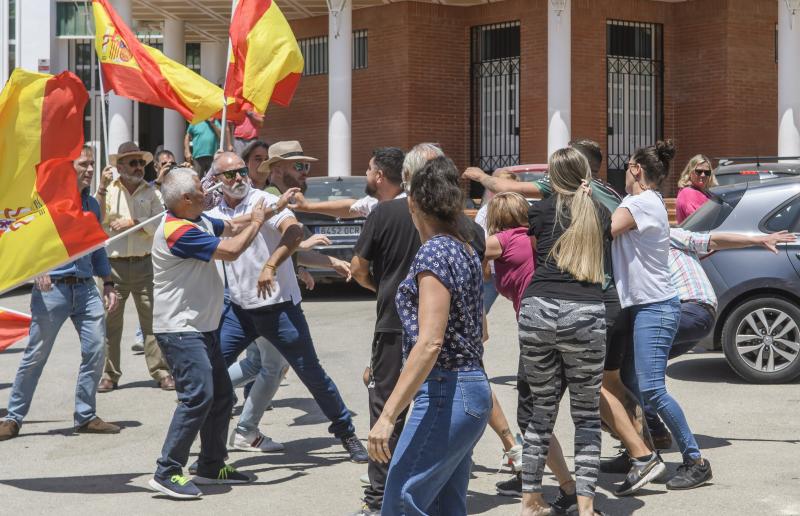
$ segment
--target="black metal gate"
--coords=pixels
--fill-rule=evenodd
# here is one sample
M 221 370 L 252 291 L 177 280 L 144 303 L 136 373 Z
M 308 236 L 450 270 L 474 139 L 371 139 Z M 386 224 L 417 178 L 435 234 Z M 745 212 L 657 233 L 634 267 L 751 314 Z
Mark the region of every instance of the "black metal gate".
M 624 191 L 624 173 L 629 156 L 639 147 L 651 145 L 663 137 L 663 32 L 661 24 L 657 24 L 609 20 L 607 24 L 607 43 L 608 127 L 607 131 L 608 145 L 608 181 L 619 190 Z
M 472 27 L 471 35 L 471 163 L 489 172 L 501 167 L 519 164 L 519 119 L 520 53 L 520 23 L 517 21 Z

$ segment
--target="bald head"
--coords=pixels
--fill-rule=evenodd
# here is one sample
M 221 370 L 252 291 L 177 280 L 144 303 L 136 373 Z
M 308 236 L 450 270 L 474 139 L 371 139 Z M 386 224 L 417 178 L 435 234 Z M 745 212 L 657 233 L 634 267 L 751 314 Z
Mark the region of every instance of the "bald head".
M 225 171 L 239 169 L 245 167 L 244 161 L 235 152 L 221 152 L 214 160 L 211 168 L 212 174 L 216 174 Z

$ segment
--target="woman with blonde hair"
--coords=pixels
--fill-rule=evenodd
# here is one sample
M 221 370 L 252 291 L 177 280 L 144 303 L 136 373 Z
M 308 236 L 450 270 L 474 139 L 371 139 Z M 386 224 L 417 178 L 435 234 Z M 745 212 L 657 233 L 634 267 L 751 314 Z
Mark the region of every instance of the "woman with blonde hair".
M 592 179 L 589 163 L 580 152 L 572 148 L 563 148 L 554 152 L 549 161 L 549 175 L 554 195 L 533 205 L 529 211 L 529 235 L 536 238 L 536 262 L 533 277 L 523 297 L 518 318 L 521 356 L 532 395 L 532 416 L 526 432 L 523 456 L 522 516 L 538 516 L 552 513 L 542 496 L 542 475 L 557 414 L 562 387 L 562 371 L 570 392 L 570 406 L 575 429 L 576 492 L 579 516 L 597 515 L 593 503 L 598 472 L 601 440 L 599 402 L 605 352 L 605 306 L 603 301 L 604 257 L 606 246 L 610 245 L 610 215 L 607 209 L 592 199 L 590 186 Z
M 680 189 L 676 201 L 676 220 L 679 224 L 709 199 L 708 188 L 718 185 L 713 170 L 712 161 L 704 155 L 698 154 L 690 159 L 680 176 L 677 185 Z

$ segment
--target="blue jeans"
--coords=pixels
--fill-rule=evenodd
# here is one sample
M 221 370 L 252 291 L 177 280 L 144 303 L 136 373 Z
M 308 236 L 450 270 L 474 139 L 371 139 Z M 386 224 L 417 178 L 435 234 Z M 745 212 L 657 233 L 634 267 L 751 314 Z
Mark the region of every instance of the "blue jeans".
M 267 407 L 272 400 L 280 385 L 284 371 L 288 367 L 288 363 L 272 344 L 265 339 L 259 338 L 247 348 L 245 358 L 235 363 L 227 369 L 234 388 L 244 385 L 254 378 L 255 380 L 243 407 L 242 413 L 236 428 L 240 433 L 249 434 L 257 431 L 261 419 Z
M 157 466 L 155 477 L 165 479 L 175 474 L 180 474 L 187 461 L 192 443 L 199 433 L 201 446 L 198 461 L 198 474 L 215 478 L 224 463 L 228 425 L 233 406 L 233 392 L 229 376 L 222 357 L 217 332 L 184 332 L 180 333 L 158 333 L 156 338 L 174 378 L 179 403 L 173 415 Z
M 69 317 L 79 335 L 81 344 L 81 360 L 76 388 L 74 418 L 74 426 L 81 426 L 96 417 L 96 390 L 102 374 L 104 362 L 105 321 L 103 304 L 94 282 L 89 280 L 78 284 L 53 283 L 51 291 L 44 292 L 33 287 L 31 298 L 31 314 L 30 337 L 15 378 L 9 401 L 7 419 L 13 420 L 20 426 L 30 407 L 36 387 L 60 329 Z
M 491 390 L 484 370 L 457 372 L 434 368 L 415 396 L 413 407 L 408 416 L 391 461 L 385 487 L 381 514 L 385 516 L 402 515 L 408 516 L 430 514 L 446 516 L 466 515 L 467 490 L 472 462 L 472 450 L 485 430 L 492 407 Z
M 483 284 L 484 302 L 484 312 L 488 314 L 492 306 L 496 300 L 499 294 L 496 288 L 495 280 L 495 276 L 496 275 L 492 274 L 489 280 L 484 280 Z
M 253 338 L 260 336 L 269 341 L 286 360 L 309 391 L 326 417 L 331 421 L 328 431 L 340 439 L 355 433 L 351 414 L 345 405 L 335 384 L 322 367 L 317 356 L 306 319 L 300 304 L 294 305 L 292 301 L 246 310 L 234 304 L 231 305 L 242 326 L 244 334 Z
M 678 329 L 681 307 L 679 301 L 677 297 L 668 301 L 632 306 L 631 311 L 633 322 L 635 376 L 641 404 L 645 407 L 645 403 L 654 409 L 664 421 L 677 441 L 684 460 L 700 458 L 701 453 L 683 412 L 676 400 L 666 390 L 665 378 L 667 363 L 672 344 Z

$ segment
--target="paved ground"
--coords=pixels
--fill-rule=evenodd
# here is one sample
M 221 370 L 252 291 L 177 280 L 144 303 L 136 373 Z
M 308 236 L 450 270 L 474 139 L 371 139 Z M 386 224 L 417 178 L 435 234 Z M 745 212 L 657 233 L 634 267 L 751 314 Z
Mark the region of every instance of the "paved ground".
M 99 415 L 124 427 L 122 434 L 114 436 L 74 435 L 70 429 L 79 347 L 74 329 L 65 325 L 42 378 L 20 438 L 0 444 L 0 498 L 3 510 L 21 514 L 166 514 L 190 509 L 208 514 L 275 514 L 344 515 L 358 507 L 361 488 L 358 478 L 367 468 L 348 462 L 340 446 L 326 432 L 327 423 L 297 378 L 291 375 L 276 397 L 275 408 L 265 416 L 261 430 L 287 446 L 285 454 L 230 453 L 234 465 L 259 477 L 253 485 L 207 489 L 207 497 L 181 505 L 155 496 L 144 487 L 154 467 L 175 403 L 174 394 L 157 390 L 147 376 L 143 356 L 135 356 L 128 350 L 134 334 L 133 303 L 127 305 L 122 389 L 99 397 Z M 663 485 L 654 485 L 635 498 L 616 499 L 611 492 L 622 476 L 602 476 L 596 505 L 611 514 L 674 515 L 681 514 L 800 515 L 800 390 L 797 385 L 757 386 L 744 384 L 730 371 L 720 353 L 698 353 L 681 358 L 669 366 L 669 388 L 683 404 L 699 442 L 714 465 L 714 485 L 688 492 L 667 492 Z M 374 300 L 355 289 L 327 289 L 303 303 L 321 359 L 355 416 L 360 437 L 368 435 L 367 393 L 359 378 L 366 363 L 374 320 Z M 485 359 L 493 385 L 508 414 L 514 415 L 516 394 L 513 385 L 517 364 L 516 328 L 511 304 L 500 299 L 489 316 L 491 337 Z M 469 514 L 517 515 L 519 501 L 494 495 L 494 483 L 507 477 L 496 473 L 500 460 L 498 438 L 488 429 L 475 451 L 475 465 L 469 492 Z M 15 371 L 24 348 L 21 343 L 0 354 L 0 406 L 5 407 Z M 572 433 L 567 404 L 563 405 L 556 431 L 569 454 Z M 22 290 L 0 298 L 0 306 L 27 311 L 29 292 Z M 673 450 L 663 455 L 672 473 L 679 463 L 679 454 Z M 604 436 L 604 456 L 614 455 L 613 440 Z M 554 496 L 554 478 L 545 478 L 547 496 Z

